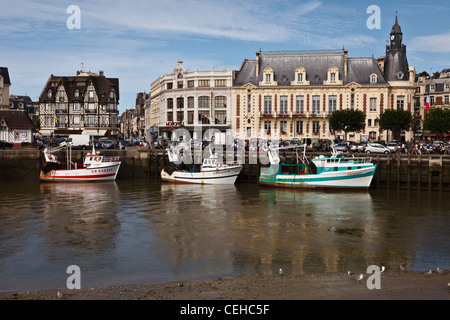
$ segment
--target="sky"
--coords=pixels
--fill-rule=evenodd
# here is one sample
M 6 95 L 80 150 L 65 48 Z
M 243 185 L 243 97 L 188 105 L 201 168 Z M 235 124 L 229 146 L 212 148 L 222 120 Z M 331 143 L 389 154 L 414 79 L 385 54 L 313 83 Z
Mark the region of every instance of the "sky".
M 375 0 L 326 1 L 322 0 L 220 0 L 129 0 L 125 1 L 105 0 L 39 0 L 0 0 L 0 66 L 8 68 L 11 81 L 10 94 L 30 96 L 33 100 L 37 100 L 50 75 L 67 76 L 75 75 L 77 70 L 96 72 L 103 70 L 106 77 L 119 78 L 120 94 L 119 113 L 135 107 L 136 93 L 149 92 L 151 83 L 165 73 L 171 73 L 179 60 L 183 60 L 183 66 L 189 70 L 239 70 L 244 59 L 254 60 L 256 51 L 314 50 L 347 48 L 349 57 L 384 57 L 386 45 L 396 14 L 403 33 L 403 42 L 406 46 L 409 65 L 416 68 L 417 73 L 424 71 L 431 73 L 450 67 L 450 0 L 417 1 Z M 80 11 L 72 11 L 74 5 Z

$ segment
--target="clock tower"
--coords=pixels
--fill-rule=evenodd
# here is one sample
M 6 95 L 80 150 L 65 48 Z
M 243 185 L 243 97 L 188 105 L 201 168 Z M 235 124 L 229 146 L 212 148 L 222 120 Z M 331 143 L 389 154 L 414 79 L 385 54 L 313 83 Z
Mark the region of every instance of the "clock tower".
M 396 15 L 395 23 L 392 28 L 390 35 L 390 45 L 386 45 L 386 53 L 384 67 L 384 71 L 385 77 L 387 81 L 409 81 L 409 68 L 407 59 L 406 54 L 406 46 L 402 44 L 403 36 L 400 25 L 398 24 L 398 20 Z

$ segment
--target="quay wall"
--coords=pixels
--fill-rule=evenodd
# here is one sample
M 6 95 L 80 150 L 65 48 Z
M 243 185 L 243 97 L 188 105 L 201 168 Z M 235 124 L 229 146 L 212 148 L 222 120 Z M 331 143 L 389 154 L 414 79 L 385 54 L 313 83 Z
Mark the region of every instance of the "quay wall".
M 372 157 L 372 162 L 378 165 L 370 188 L 406 190 L 412 190 L 450 192 L 450 155 L 402 155 L 396 154 L 380 155 L 354 154 L 358 157 Z M 167 153 L 163 150 L 150 150 L 143 148 L 136 147 L 123 150 L 101 150 L 105 156 L 119 156 L 122 162 L 117 179 L 160 179 L 160 172 L 168 161 Z M 45 163 L 42 151 L 32 149 L 19 148 L 15 149 L 0 150 L 0 181 L 17 180 L 39 180 L 39 171 Z M 245 155 L 245 162 L 244 167 L 237 181 L 239 183 L 254 183 L 258 181 L 261 164 L 253 157 L 250 164 L 248 151 Z M 84 150 L 72 150 L 72 161 L 81 163 L 84 155 L 90 151 Z M 295 152 L 283 152 L 282 155 L 288 163 L 295 163 Z M 54 153 L 61 161 L 65 161 L 66 157 L 65 151 L 58 151 Z M 316 156 L 320 153 L 307 153 L 310 158 Z

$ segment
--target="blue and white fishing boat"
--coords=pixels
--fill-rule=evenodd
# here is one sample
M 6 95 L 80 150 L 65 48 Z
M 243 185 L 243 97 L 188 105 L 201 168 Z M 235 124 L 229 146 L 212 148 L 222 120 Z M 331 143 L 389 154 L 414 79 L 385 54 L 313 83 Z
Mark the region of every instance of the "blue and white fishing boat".
M 370 157 L 353 157 L 345 158 L 341 153 L 336 151 L 332 144 L 332 154 L 329 158 L 322 155 L 309 160 L 305 155 L 305 147 L 301 155 L 297 154 L 298 147 L 296 147 L 297 157 L 297 164 L 282 164 L 278 155 L 279 151 L 285 148 L 271 147 L 268 150 L 268 155 L 271 166 L 267 168 L 261 168 L 259 183 L 263 185 L 282 187 L 305 188 L 340 189 L 349 189 L 353 190 L 358 189 L 367 190 L 370 186 L 374 174 L 377 166 L 372 163 Z

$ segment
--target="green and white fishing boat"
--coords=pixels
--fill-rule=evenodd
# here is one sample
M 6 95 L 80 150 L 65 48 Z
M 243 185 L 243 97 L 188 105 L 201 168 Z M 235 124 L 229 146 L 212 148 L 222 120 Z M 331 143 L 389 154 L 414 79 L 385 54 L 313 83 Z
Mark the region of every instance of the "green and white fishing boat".
M 331 157 L 320 156 L 310 159 L 305 156 L 305 147 L 302 153 L 298 154 L 298 147 L 287 147 L 288 148 L 295 148 L 297 157 L 297 163 L 293 164 L 288 164 L 280 163 L 279 151 L 285 149 L 286 147 L 271 147 L 267 150 L 270 163 L 270 167 L 262 167 L 258 183 L 264 185 L 282 187 L 305 188 L 340 189 L 349 189 L 353 190 L 357 189 L 366 190 L 370 187 L 371 182 L 377 166 L 372 163 L 370 157 L 351 157 L 345 158 L 341 153 L 336 151 L 333 144 Z

